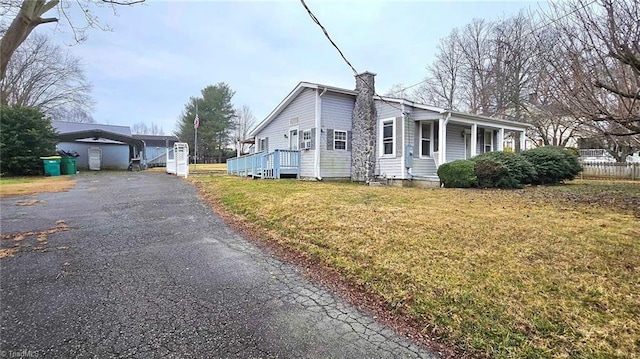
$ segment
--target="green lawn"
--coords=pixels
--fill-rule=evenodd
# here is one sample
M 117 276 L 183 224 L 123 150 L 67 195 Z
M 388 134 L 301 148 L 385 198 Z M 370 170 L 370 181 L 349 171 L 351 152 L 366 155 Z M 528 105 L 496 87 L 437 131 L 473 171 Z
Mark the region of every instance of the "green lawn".
M 505 357 L 639 358 L 640 348 L 640 225 L 639 219 L 640 183 L 625 182 L 577 181 L 565 186 L 533 187 L 522 190 L 479 190 L 370 187 L 347 183 L 307 182 L 291 180 L 263 181 L 219 175 L 190 177 L 207 197 L 251 226 L 264 228 L 266 236 L 337 270 L 348 279 L 384 297 L 390 309 L 401 308 L 417 319 L 425 331 L 442 337 L 445 343 L 476 356 Z

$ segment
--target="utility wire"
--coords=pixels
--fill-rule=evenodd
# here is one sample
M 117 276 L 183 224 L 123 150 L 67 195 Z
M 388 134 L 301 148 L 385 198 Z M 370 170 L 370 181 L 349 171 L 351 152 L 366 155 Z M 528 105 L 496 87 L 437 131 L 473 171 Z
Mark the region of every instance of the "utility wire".
M 307 5 L 304 0 L 300 0 L 303 6 L 311 18 L 313 22 L 317 24 L 321 29 L 326 37 L 333 46 L 338 52 L 342 58 L 351 69 L 356 77 L 359 73 L 332 39 L 328 33 L 325 27 L 320 23 L 319 19 L 315 16 Z M 376 93 L 375 88 L 370 84 L 363 78 L 362 80 L 367 86 L 374 94 L 374 95 L 379 97 L 381 101 L 399 110 L 404 114 L 404 112 L 401 108 L 390 102 L 384 99 Z

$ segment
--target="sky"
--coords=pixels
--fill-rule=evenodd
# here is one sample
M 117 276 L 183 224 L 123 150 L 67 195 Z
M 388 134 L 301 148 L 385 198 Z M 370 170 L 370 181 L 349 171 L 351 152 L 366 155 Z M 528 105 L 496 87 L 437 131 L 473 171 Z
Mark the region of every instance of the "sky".
M 110 9 L 95 9 L 101 22 L 109 25 L 112 31 L 88 30 L 86 41 L 75 45 L 69 28 L 62 21 L 59 27 L 41 25 L 38 31 L 52 34 L 56 43 L 71 45 L 66 49 L 82 60 L 88 80 L 92 83 L 95 102 L 93 117 L 98 123 L 117 125 L 132 125 L 137 122 L 156 123 L 169 135 L 173 132 L 186 103 L 206 86 L 225 81 L 236 93 L 232 101 L 235 107 L 249 106 L 258 122 L 264 119 L 299 82 L 306 81 L 353 89 L 355 82 L 352 71 L 325 37 L 321 30 L 311 19 L 299 1 L 173 1 L 147 0 L 145 4 L 118 8 L 116 16 Z M 376 91 L 383 94 L 394 84 L 412 85 L 424 79 L 426 66 L 432 61 L 439 39 L 476 18 L 495 20 L 517 14 L 522 9 L 538 9 L 538 3 L 509 1 L 492 2 L 470 1 L 337 1 L 307 0 L 308 5 L 358 72 L 370 71 L 376 73 Z M 72 14 L 70 18 L 77 23 L 79 18 Z

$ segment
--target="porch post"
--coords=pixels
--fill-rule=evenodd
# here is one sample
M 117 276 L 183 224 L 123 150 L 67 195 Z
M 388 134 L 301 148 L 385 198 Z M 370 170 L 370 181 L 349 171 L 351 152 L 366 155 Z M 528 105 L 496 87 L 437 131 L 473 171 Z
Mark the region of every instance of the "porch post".
M 477 124 L 472 124 L 471 127 L 471 136 L 470 147 L 471 145 L 470 153 L 471 157 L 472 157 L 476 156 L 477 150 Z
M 504 128 L 500 128 L 498 131 L 498 135 L 496 147 L 497 151 L 503 151 L 504 149 Z
M 446 152 L 446 130 L 445 119 L 441 118 L 440 118 L 438 122 L 439 129 L 438 133 L 439 137 L 438 142 L 438 163 L 439 165 L 443 164 L 446 157 L 445 150 Z
M 520 137 L 520 150 L 521 152 L 525 150 L 526 140 L 526 130 L 523 130 Z

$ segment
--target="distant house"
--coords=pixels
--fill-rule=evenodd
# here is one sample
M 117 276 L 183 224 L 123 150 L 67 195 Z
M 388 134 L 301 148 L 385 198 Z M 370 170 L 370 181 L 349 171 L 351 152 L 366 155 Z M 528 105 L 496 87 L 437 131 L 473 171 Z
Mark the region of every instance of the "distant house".
M 143 141 L 145 145 L 144 156 L 145 154 L 144 163 L 149 167 L 160 167 L 166 165 L 166 159 L 167 149 L 172 152 L 174 143 L 179 142 L 179 140 L 176 136 L 154 135 L 134 135 L 132 137 Z
M 137 158 L 144 158 L 145 144 L 143 140 L 134 138 L 128 126 L 121 126 L 55 121 L 51 121 L 58 134 L 58 140 L 57 149 L 69 152 L 74 151 L 78 153 L 77 163 L 78 169 L 123 169 L 127 169 L 132 159 Z M 90 162 L 90 153 L 92 157 Z
M 502 150 L 506 132 L 520 132 L 519 138 L 524 142 L 528 125 L 516 122 L 459 112 L 426 105 L 404 99 L 372 95 L 374 91 L 351 90 L 314 83 L 300 82 L 250 134 L 255 140 L 255 154 L 228 160 L 228 173 L 265 178 L 280 178 L 288 175 L 303 178 L 328 179 L 352 179 L 353 164 L 363 151 L 375 151 L 375 177 L 399 184 L 411 181 L 438 182 L 437 171 L 438 165 L 455 160 L 470 158 L 481 153 Z M 354 144 L 354 110 L 359 96 L 374 103 L 377 116 L 373 121 L 375 134 L 365 150 Z M 356 77 L 357 81 L 362 78 L 373 86 L 375 74 L 367 72 Z

